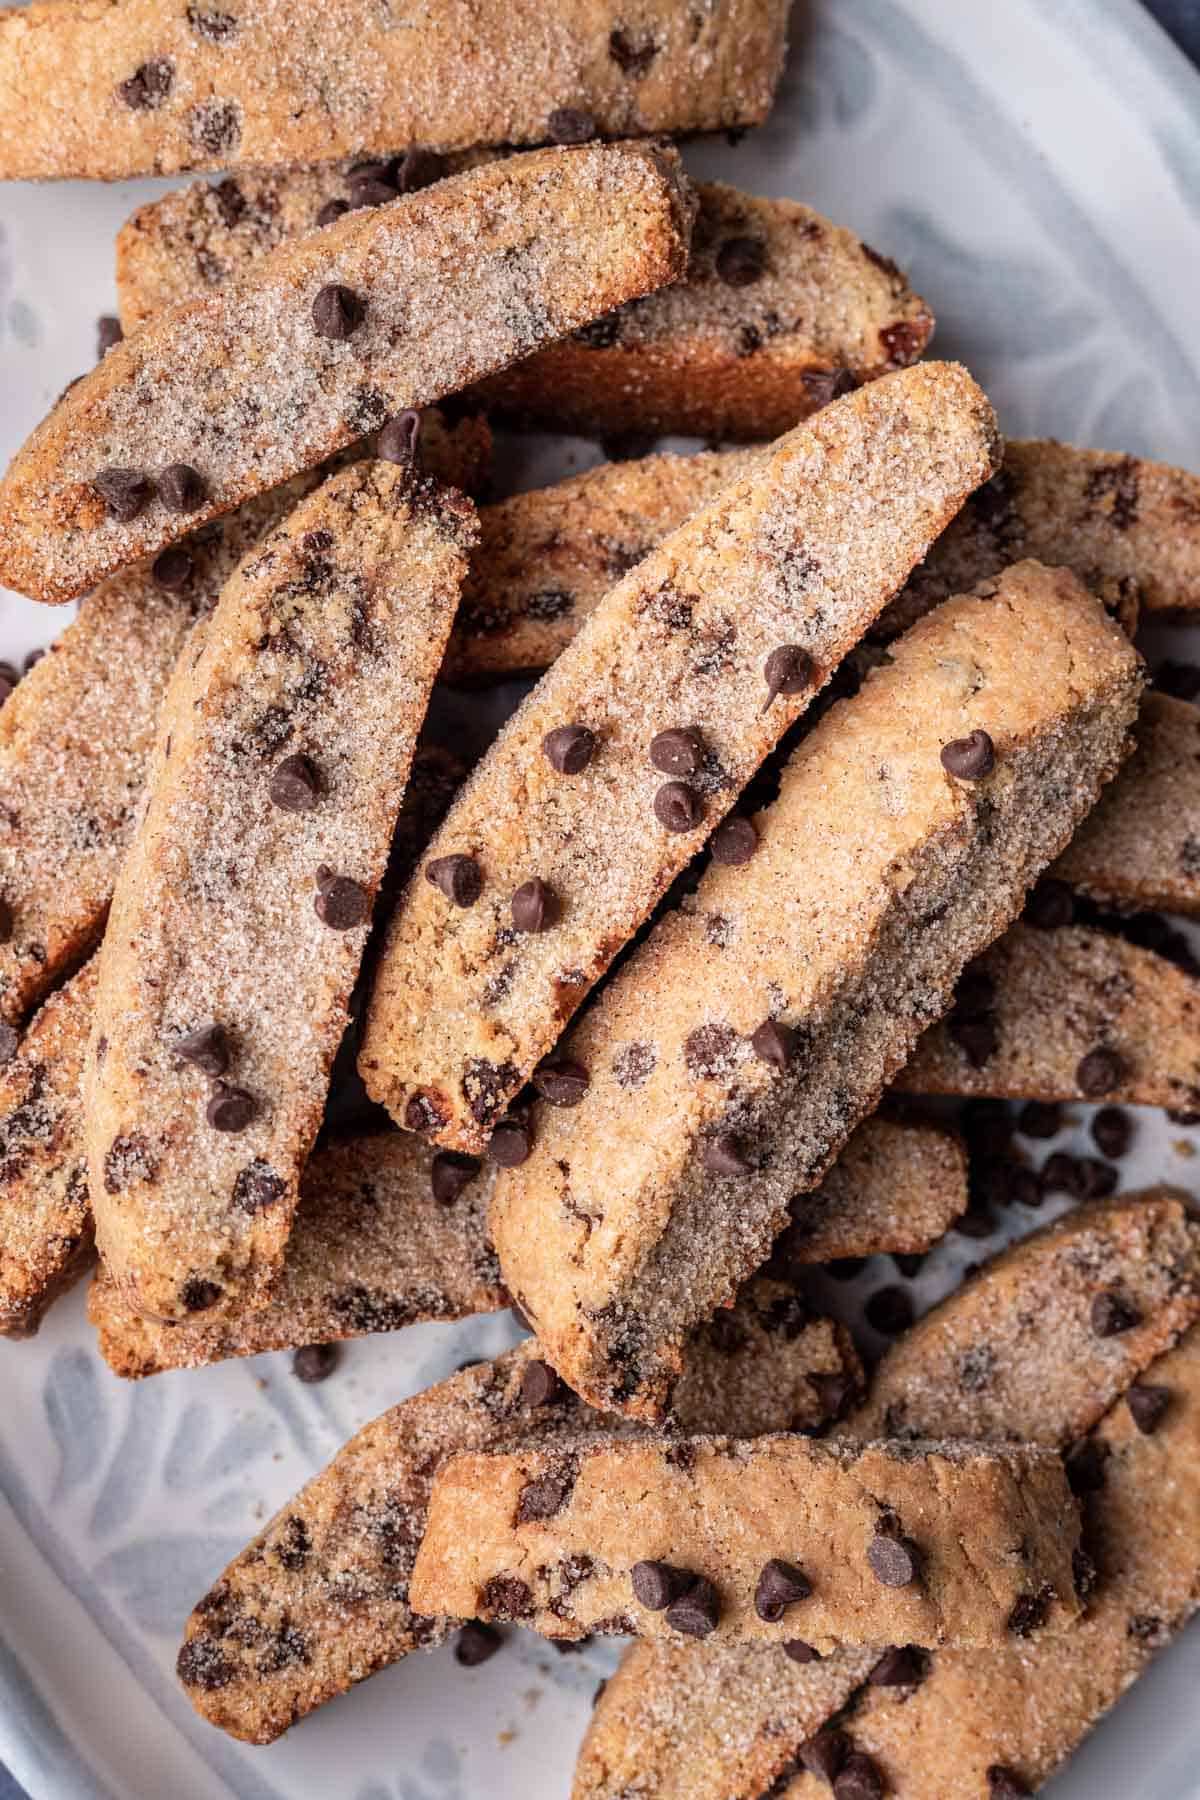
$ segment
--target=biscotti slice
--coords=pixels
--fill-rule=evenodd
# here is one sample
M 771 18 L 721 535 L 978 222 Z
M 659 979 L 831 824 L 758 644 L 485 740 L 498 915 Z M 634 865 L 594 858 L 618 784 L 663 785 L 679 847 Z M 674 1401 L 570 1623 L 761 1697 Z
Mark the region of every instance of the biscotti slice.
M 91 1259 L 93 1236 L 81 1127 L 80 1086 L 96 984 L 94 958 L 41 1007 L 0 1070 L 0 1336 L 19 1338 L 34 1334 L 48 1306 L 80 1277 Z
M 575 1108 L 536 1107 L 529 1159 L 502 1174 L 492 1207 L 493 1235 L 504 1275 L 562 1376 L 595 1404 L 656 1415 L 685 1331 L 737 1288 L 787 1223 L 791 1198 L 818 1186 L 846 1137 L 910 1054 L 922 1026 L 945 1010 L 961 968 L 1007 925 L 1039 870 L 1059 852 L 1125 754 L 1142 682 L 1141 659 L 1070 573 L 1025 563 L 1005 573 L 994 597 L 951 600 L 904 636 L 855 697 L 835 704 L 783 769 L 778 799 L 753 821 L 753 856 L 737 867 L 713 861 L 694 895 L 663 919 L 555 1055 L 582 1092 Z
M 300 1201 L 282 1265 L 266 1306 L 244 1306 L 223 1317 L 163 1326 L 142 1316 L 124 1300 L 115 1282 L 101 1269 L 91 1287 L 88 1310 L 104 1358 L 119 1376 L 133 1378 L 268 1351 L 398 1329 L 422 1320 L 449 1319 L 498 1310 L 509 1304 L 486 1233 L 487 1177 L 452 1167 L 432 1181 L 432 1152 L 410 1134 L 395 1133 L 332 1142 L 312 1156 L 302 1177 Z
M 1186 1110 L 1200 1108 L 1200 983 L 1164 957 L 1103 931 L 1075 925 L 1046 931 L 1022 923 L 1013 927 L 974 963 L 964 979 L 954 1015 L 927 1031 L 895 1085 L 907 1093 L 1054 1100 L 1108 1100 Z
M 1136 750 L 1050 873 L 1097 899 L 1125 908 L 1163 909 L 1200 917 L 1200 708 L 1158 692 L 1144 698 L 1135 732 Z
M 1183 1198 L 1163 1189 L 1080 1207 L 986 1262 L 973 1276 L 891 1346 L 873 1376 L 867 1399 L 838 1429 L 857 1438 L 946 1436 L 1062 1444 L 1083 1436 L 1132 1381 L 1200 1315 L 1200 1228 Z
M 175 307 L 114 348 L 69 391 L 18 453 L 0 486 L 0 581 L 51 602 L 72 598 L 114 569 L 160 550 L 190 528 L 332 455 L 402 409 L 428 404 L 622 302 L 684 273 L 691 203 L 675 152 L 644 145 L 595 145 L 517 156 L 473 170 L 377 209 L 359 210 L 279 247 L 223 292 Z
M 760 123 L 770 110 L 783 61 L 789 0 L 733 0 L 688 10 L 669 0 L 560 0 L 551 8 L 532 0 L 500 8 L 463 0 L 443 0 L 397 17 L 357 0 L 287 15 L 285 32 L 272 11 L 182 13 L 157 0 L 130 0 L 98 12 L 83 0 L 36 1 L 0 23 L 0 179 L 123 178 L 190 170 L 314 163 L 366 153 L 466 149 L 478 144 L 578 143 L 581 138 L 736 129 Z
M 1185 613 L 1200 605 L 1200 477 L 1174 467 L 1107 451 L 1082 449 L 1045 439 L 1007 441 L 1002 468 L 943 535 L 880 622 L 881 631 L 893 635 L 937 603 L 1024 557 L 1071 568 L 1132 633 L 1139 615 Z
M 788 1206 L 790 1223 L 775 1249 L 788 1264 L 805 1265 L 876 1254 L 919 1254 L 929 1249 L 968 1207 L 967 1156 L 961 1138 L 928 1122 L 897 1119 L 876 1114 L 857 1126 L 818 1189 L 795 1194 Z
M 470 501 L 394 465 L 368 461 L 334 475 L 241 564 L 180 664 L 164 702 L 146 811 L 121 869 L 103 947 L 85 1090 L 87 1156 L 98 1243 L 110 1272 L 133 1305 L 168 1321 L 265 1293 L 283 1254 L 305 1159 L 315 1134 L 419 729 L 457 599 L 475 521 Z
M 1180 1345 L 1150 1366 L 1145 1384 L 1116 1405 L 1085 1444 L 1094 1474 L 1084 1496 L 1083 1537 L 1090 1583 L 1085 1616 L 1072 1633 L 995 1651 L 941 1650 L 933 1658 L 918 1686 L 868 1685 L 840 1721 L 848 1751 L 869 1761 L 879 1787 L 845 1788 L 847 1793 L 885 1793 L 899 1800 L 1015 1800 L 1040 1790 L 1102 1717 L 1191 1618 L 1200 1600 L 1200 1328 L 1193 1328 Z M 787 1800 L 827 1800 L 829 1786 L 810 1772 L 777 1790 Z
M 759 763 L 806 706 L 927 542 L 992 462 L 995 442 L 992 411 L 973 381 L 956 365 L 928 364 L 887 377 L 832 405 L 784 438 L 616 585 L 503 731 L 468 781 L 390 925 L 370 1005 L 359 1066 L 367 1091 L 407 1127 L 464 1150 L 478 1150 L 589 990 L 719 821 Z
M 409 1590 L 417 1610 L 520 1622 L 551 1638 L 571 1640 L 595 1633 L 781 1643 L 799 1637 L 821 1654 L 864 1644 L 997 1645 L 1035 1628 L 1063 1629 L 1078 1616 L 1070 1556 L 1078 1541 L 1078 1513 L 1059 1456 L 1042 1449 L 928 1442 L 856 1444 L 787 1434 L 747 1441 L 708 1436 L 663 1442 L 612 1439 L 455 1455 L 438 1472 Z
M 602 1428 L 606 1423 L 555 1380 L 533 1340 L 493 1362 L 474 1365 L 400 1404 L 360 1431 L 233 1562 L 191 1615 L 177 1670 L 195 1706 L 210 1722 L 249 1742 L 268 1743 L 316 1706 L 414 1649 L 441 1643 L 456 1621 L 417 1614 L 408 1603 L 408 1584 L 422 1533 L 434 1470 L 449 1453 L 524 1442 L 552 1442 Z M 744 1435 L 780 1430 L 786 1416 L 797 1430 L 818 1428 L 827 1418 L 827 1402 L 819 1387 L 831 1377 L 857 1387 L 862 1372 L 844 1331 L 824 1320 L 775 1322 L 779 1294 L 754 1284 L 733 1319 L 743 1335 L 716 1355 L 707 1340 L 698 1349 L 703 1367 L 688 1388 L 696 1411 L 681 1415 L 682 1428 L 693 1432 L 725 1419 L 735 1406 Z M 262 1646 L 286 1642 L 297 1654 L 264 1655 Z M 757 1369 L 765 1349 L 768 1367 Z

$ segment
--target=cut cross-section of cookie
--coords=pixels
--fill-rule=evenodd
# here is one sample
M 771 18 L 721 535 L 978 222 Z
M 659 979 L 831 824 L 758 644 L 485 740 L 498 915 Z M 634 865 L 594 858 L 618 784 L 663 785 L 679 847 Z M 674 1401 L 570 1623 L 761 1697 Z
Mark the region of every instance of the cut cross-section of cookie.
M 814 1264 L 880 1253 L 919 1254 L 927 1250 L 968 1207 L 966 1152 L 957 1136 L 932 1124 L 873 1115 L 856 1128 L 818 1189 L 799 1193 L 789 1203 L 790 1224 L 777 1245 L 777 1253 L 790 1265 Z
M 1200 1313 L 1200 1229 L 1183 1200 L 1162 1189 L 1082 1207 L 990 1260 L 890 1348 L 875 1372 L 867 1399 L 838 1429 L 857 1438 L 931 1435 L 988 1439 L 1014 1438 L 1056 1446 L 1081 1438 L 1156 1356 L 1164 1352 Z M 1118 1301 L 1128 1325 L 1120 1332 L 1103 1331 L 1105 1298 Z
M 934 605 L 1025 557 L 1071 568 L 1131 632 L 1140 615 L 1192 612 L 1200 605 L 1200 476 L 1166 465 L 1112 452 L 1077 448 L 1048 439 L 1008 440 L 1002 467 L 939 540 L 879 623 L 881 632 L 892 636 Z
M 575 1109 L 535 1108 L 529 1158 L 500 1177 L 493 1206 L 493 1234 L 504 1273 L 561 1374 L 593 1402 L 652 1416 L 659 1410 L 684 1332 L 733 1291 L 787 1223 L 791 1198 L 818 1185 L 846 1137 L 910 1054 L 922 1026 L 945 1011 L 961 969 L 1012 919 L 1037 872 L 1058 853 L 1126 753 L 1144 671 L 1129 642 L 1070 573 L 1025 563 L 1006 573 L 994 598 L 949 601 L 908 633 L 856 696 L 833 707 L 783 769 L 778 799 L 755 819 L 757 849 L 744 865 L 711 864 L 695 893 L 659 923 L 558 1052 L 587 1071 L 590 1089 Z M 942 754 L 983 734 L 991 742 L 994 769 L 978 778 L 948 771 Z M 763 1056 L 764 1024 L 785 1028 L 788 1054 Z M 715 954 L 711 920 L 722 921 Z
M 926 1032 L 896 1084 L 903 1092 L 1017 1099 L 1111 1101 L 1193 1110 L 1200 1106 L 1200 983 L 1164 957 L 1104 931 L 1078 926 L 1044 929 L 1016 924 L 971 966 L 971 1016 L 952 1015 Z
M 1200 708 L 1163 694 L 1151 693 L 1144 697 L 1135 734 L 1136 750 L 1050 873 L 1096 899 L 1125 908 L 1161 909 L 1200 916 Z
M 86 1128 L 91 1194 L 101 1252 L 126 1297 L 151 1315 L 174 1320 L 265 1292 L 280 1263 L 297 1197 L 299 1175 L 321 1117 L 328 1080 L 422 720 L 476 528 L 470 502 L 393 464 L 359 463 L 332 477 L 240 565 L 180 662 L 163 705 L 145 814 L 120 871 L 101 957 L 93 1041 L 86 1072 Z
M 225 291 L 175 307 L 114 348 L 70 389 L 18 453 L 0 486 L 0 579 L 38 598 L 59 602 L 82 592 L 112 570 L 158 551 L 197 526 L 362 438 L 402 409 L 426 405 L 618 304 L 678 277 L 686 267 L 692 203 L 675 152 L 637 144 L 540 151 L 490 164 L 283 244 Z M 185 515 L 162 503 L 161 472 L 177 463 L 194 470 L 197 505 Z
M 684 11 L 673 0 L 559 0 L 549 9 L 539 0 L 482 8 L 471 0 L 442 0 L 396 19 L 363 0 L 342 0 L 289 17 L 285 34 L 270 11 L 194 6 L 182 11 L 159 0 L 136 0 L 98 13 L 83 0 L 36 1 L 0 25 L 0 179 L 88 178 L 110 180 L 185 170 L 300 165 L 356 155 L 365 181 L 391 186 L 429 176 L 430 150 L 462 150 L 478 144 L 578 143 L 587 138 L 737 129 L 760 123 L 770 110 L 783 61 L 789 0 L 734 0 Z
M 1085 1616 L 1071 1633 L 991 1651 L 940 1650 L 915 1690 L 867 1684 L 840 1724 L 857 1751 L 875 1764 L 885 1794 L 937 1795 L 940 1800 L 1005 1800 L 1039 1791 L 1105 1713 L 1188 1622 L 1200 1601 L 1200 1327 L 1194 1327 L 1179 1345 L 1150 1365 L 1146 1381 L 1166 1394 L 1166 1405 L 1152 1433 L 1144 1432 L 1127 1400 L 1117 1403 L 1088 1440 L 1094 1466 L 1103 1473 L 1083 1500 L 1083 1544 L 1090 1574 Z M 804 1772 L 777 1791 L 788 1800 L 826 1800 L 828 1787 Z
M 783 438 L 614 587 L 488 751 L 437 834 L 423 880 L 414 881 L 388 931 L 358 1066 L 368 1089 L 400 1123 L 462 1150 L 482 1147 L 565 1023 L 727 810 L 766 754 L 805 708 L 935 532 L 992 464 L 996 447 L 991 409 L 973 381 L 956 365 L 927 364 L 891 375 L 835 403 Z M 596 748 L 580 773 L 560 771 L 546 743 L 567 726 L 587 728 Z M 665 732 L 691 732 L 694 753 L 675 773 L 657 766 L 651 746 Z M 573 1104 L 558 1082 L 555 1105 Z
M 408 1583 L 422 1535 L 434 1469 L 447 1454 L 521 1442 L 554 1443 L 611 1426 L 553 1378 L 534 1340 L 495 1361 L 472 1366 L 391 1409 L 358 1433 L 229 1566 L 191 1615 L 177 1670 L 193 1702 L 210 1722 L 249 1742 L 268 1743 L 315 1707 L 413 1650 L 441 1642 L 456 1621 L 417 1614 L 408 1602 Z M 745 1310 L 732 1315 L 745 1337 L 716 1361 L 707 1343 L 699 1348 L 703 1366 L 690 1386 L 691 1399 L 682 1423 L 692 1432 L 726 1420 L 735 1405 L 746 1437 L 780 1429 L 781 1392 L 793 1395 L 795 1429 L 818 1428 L 827 1415 L 807 1374 L 830 1371 L 856 1387 L 862 1372 L 844 1331 L 822 1319 L 770 1335 L 771 1382 L 758 1377 L 764 1345 L 761 1316 L 777 1296 L 752 1285 Z M 303 1655 L 264 1659 L 262 1648 L 286 1634 Z
M 412 1135 L 395 1133 L 331 1142 L 311 1157 L 302 1179 L 300 1202 L 279 1275 L 265 1305 L 241 1307 L 221 1317 L 162 1326 L 138 1314 L 102 1269 L 89 1294 L 89 1312 L 104 1358 L 118 1374 L 133 1379 L 171 1369 L 400 1328 L 425 1319 L 450 1319 L 498 1310 L 509 1304 L 485 1230 L 489 1172 L 463 1158 L 449 1164 Z
M 79 1089 L 92 1013 L 96 976 L 94 959 L 43 1004 L 18 1042 L 12 1027 L 0 1026 L 5 1061 L 0 1069 L 0 1335 L 17 1338 L 34 1334 L 49 1304 L 77 1280 L 91 1260 L 93 1235 L 81 1125 Z
M 416 1609 L 516 1621 L 553 1638 L 576 1639 L 594 1632 L 727 1642 L 802 1640 L 822 1654 L 862 1644 L 1006 1644 L 1014 1636 L 1066 1629 L 1078 1615 L 1071 1570 L 1079 1517 L 1060 1457 L 1043 1449 L 929 1442 L 855 1444 L 786 1434 L 748 1441 L 706 1436 L 663 1443 L 610 1439 L 453 1456 L 437 1472 L 409 1592 Z

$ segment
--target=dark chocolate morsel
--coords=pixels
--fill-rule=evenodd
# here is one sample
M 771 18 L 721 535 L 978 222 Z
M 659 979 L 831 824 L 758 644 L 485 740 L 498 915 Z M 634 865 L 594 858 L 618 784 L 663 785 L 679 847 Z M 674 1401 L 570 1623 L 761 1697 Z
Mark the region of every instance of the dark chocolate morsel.
M 341 284 L 329 283 L 320 289 L 314 299 L 312 307 L 313 326 L 319 335 L 333 341 L 345 341 L 359 328 L 365 316 L 365 304 L 353 290 Z
M 443 1150 L 433 1156 L 431 1171 L 431 1189 L 433 1197 L 439 1204 L 450 1205 L 456 1202 L 466 1187 L 478 1174 L 481 1167 L 479 1159 L 465 1153 Z
M 665 1611 L 694 1581 L 693 1573 L 661 1561 L 643 1560 L 634 1564 L 631 1573 L 631 1582 L 635 1598 L 650 1611 L 658 1612 Z
M 454 854 L 433 859 L 425 865 L 425 878 L 457 906 L 464 909 L 473 906 L 481 895 L 483 883 L 482 872 L 474 859 L 464 854 Z
M 801 1570 L 782 1560 L 773 1558 L 764 1565 L 757 1581 L 754 1598 L 755 1609 L 760 1619 L 769 1623 L 779 1622 L 788 1607 L 810 1597 L 812 1592 L 811 1584 Z
M 673 1629 L 693 1638 L 702 1639 L 708 1637 L 716 1628 L 720 1612 L 719 1599 L 714 1585 L 704 1576 L 696 1576 L 684 1592 L 667 1607 L 665 1614 L 666 1623 Z
M 733 1133 L 723 1133 L 705 1141 L 702 1153 L 702 1165 L 712 1173 L 724 1176 L 744 1176 L 753 1172 L 753 1165 L 739 1139 Z
M 548 135 L 553 142 L 562 145 L 573 145 L 585 143 L 597 136 L 596 124 L 592 114 L 582 109 L 567 107 L 553 109 L 548 120 Z
M 307 812 L 316 806 L 321 790 L 320 775 L 314 762 L 306 755 L 298 753 L 287 757 L 277 765 L 271 776 L 268 791 L 273 804 L 283 810 L 296 813 Z
M 111 467 L 98 471 L 91 484 L 105 503 L 109 516 L 123 523 L 130 522 L 141 513 L 151 497 L 153 484 L 143 471 L 124 467 Z
M 963 738 L 950 741 L 943 748 L 940 754 L 941 764 L 948 774 L 957 779 L 967 781 L 979 780 L 991 773 L 995 765 L 995 750 L 992 738 L 985 730 L 977 729 Z
M 230 1059 L 230 1050 L 226 1031 L 219 1022 L 211 1022 L 178 1039 L 172 1046 L 176 1055 L 186 1062 L 195 1066 L 210 1077 L 219 1077 L 227 1071 Z
M 499 1166 L 507 1168 L 518 1166 L 526 1161 L 531 1151 L 532 1143 L 528 1128 L 517 1119 L 507 1118 L 499 1121 L 493 1131 L 487 1147 L 487 1153 L 490 1159 Z
M 174 544 L 162 551 L 152 564 L 151 575 L 155 583 L 169 592 L 178 592 L 186 587 L 194 574 L 195 562 L 189 550 L 183 544 Z
M 920 1574 L 920 1553 L 914 1541 L 881 1523 L 867 1548 L 867 1559 L 872 1571 L 884 1586 L 896 1588 L 905 1587 L 916 1581 Z
M 481 1621 L 470 1621 L 461 1628 L 455 1643 L 454 1650 L 455 1660 L 462 1666 L 468 1668 L 478 1667 L 487 1661 L 502 1647 L 503 1638 L 500 1632 L 493 1627 Z
M 297 1379 L 307 1384 L 316 1384 L 324 1381 L 332 1374 L 340 1358 L 340 1347 L 333 1343 L 315 1343 L 298 1348 L 293 1355 L 292 1370 Z
M 218 1079 L 215 1084 L 206 1108 L 206 1120 L 213 1129 L 229 1133 L 241 1132 L 254 1120 L 260 1109 L 257 1100 L 245 1090 Z
M 1102 1290 L 1094 1296 L 1091 1304 L 1090 1319 L 1092 1330 L 1098 1336 L 1106 1338 L 1124 1333 L 1142 1322 L 1142 1313 L 1134 1304 L 1113 1290 Z
M 333 876 L 320 885 L 314 900 L 316 913 L 323 923 L 331 929 L 340 931 L 353 929 L 365 923 L 370 913 L 370 898 L 365 888 L 351 877 Z
M 553 1401 L 559 1390 L 559 1379 L 553 1368 L 543 1360 L 533 1359 L 526 1366 L 521 1381 L 521 1396 L 523 1404 L 532 1408 L 539 1408 Z
M 539 878 L 534 878 L 518 887 L 511 898 L 510 911 L 513 925 L 519 932 L 536 934 L 549 930 L 558 922 L 561 910 L 557 895 L 549 885 Z
M 777 1020 L 769 1019 L 757 1028 L 751 1038 L 751 1046 L 758 1059 L 780 1070 L 787 1069 L 795 1056 L 798 1040 L 796 1031 Z
M 568 725 L 552 729 L 542 740 L 543 753 L 550 764 L 560 774 L 575 775 L 582 772 L 590 762 L 596 748 L 596 740 L 592 730 L 580 725 Z
M 649 759 L 654 768 L 664 773 L 680 777 L 693 776 L 700 770 L 704 757 L 704 746 L 698 732 L 691 728 L 681 727 L 662 731 L 653 738 L 649 746 Z
M 1167 1386 L 1139 1382 L 1132 1385 L 1126 1392 L 1125 1399 L 1130 1413 L 1139 1432 L 1144 1435 L 1152 1435 L 1160 1424 L 1171 1400 L 1171 1391 Z
M 202 506 L 207 496 L 204 480 L 196 469 L 186 463 L 175 463 L 169 465 L 160 472 L 157 481 L 157 490 L 160 501 L 168 511 L 183 514 L 195 511 Z
M 711 854 L 714 861 L 724 866 L 740 866 L 749 861 L 758 847 L 758 834 L 751 820 L 741 815 L 731 814 L 718 826 L 711 841 Z
M 653 805 L 655 815 L 661 825 L 667 830 L 674 833 L 685 833 L 694 829 L 700 821 L 702 808 L 699 796 L 695 790 L 680 781 L 671 781 L 664 784 L 657 790 Z
M 806 691 L 813 683 L 815 671 L 812 659 L 802 647 L 794 645 L 780 645 L 769 654 L 764 665 L 764 674 L 768 695 L 766 707 L 770 706 L 778 695 L 795 695 Z
M 1125 1060 L 1118 1051 L 1108 1046 L 1099 1046 L 1086 1054 L 1079 1063 L 1076 1072 L 1076 1080 L 1082 1094 L 1090 1098 L 1096 1098 L 1112 1092 L 1119 1087 L 1128 1075 L 1128 1067 Z
M 557 1107 L 570 1108 L 580 1104 L 588 1091 L 590 1080 L 587 1070 L 577 1062 L 563 1057 L 543 1061 L 533 1072 L 532 1081 L 539 1094 L 549 1103 Z
M 416 410 L 407 409 L 388 421 L 380 430 L 376 444 L 377 455 L 384 460 L 400 465 L 414 466 L 418 456 L 421 422 L 421 416 Z

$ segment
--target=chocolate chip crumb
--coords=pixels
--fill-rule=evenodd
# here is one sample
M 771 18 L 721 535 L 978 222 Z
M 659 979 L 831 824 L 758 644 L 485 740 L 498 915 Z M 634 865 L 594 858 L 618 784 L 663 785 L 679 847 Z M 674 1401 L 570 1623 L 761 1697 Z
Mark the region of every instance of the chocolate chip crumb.
M 992 738 L 986 731 L 980 729 L 972 732 L 962 739 L 953 740 L 945 745 L 940 754 L 941 764 L 948 774 L 957 779 L 967 781 L 979 780 L 991 773 L 995 765 L 995 750 Z
M 1018 1637 L 1027 1638 L 1044 1626 L 1048 1617 L 1050 1605 L 1054 1597 L 1054 1591 L 1048 1584 L 1043 1584 L 1036 1593 L 1020 1595 L 1012 1607 L 1007 1622 L 1008 1629 Z
M 916 1685 L 923 1681 L 927 1673 L 927 1662 L 923 1652 L 911 1646 L 893 1646 L 885 1651 L 871 1670 L 867 1678 L 870 1685 L 888 1687 Z
M 813 1647 L 799 1639 L 785 1641 L 781 1646 L 786 1656 L 796 1664 L 803 1665 L 822 1661 L 822 1656 Z
M 562 107 L 552 110 L 548 120 L 548 135 L 553 142 L 560 145 L 573 145 L 585 143 L 597 136 L 596 122 L 591 114 L 585 110 L 569 107 Z
M 436 887 L 455 905 L 464 909 L 473 906 L 479 899 L 483 885 L 482 872 L 473 858 L 463 854 L 454 854 L 433 859 L 425 865 L 424 872 L 427 880 Z
M 803 1768 L 831 1786 L 851 1753 L 851 1742 L 846 1733 L 834 1726 L 821 1731 L 800 1745 L 797 1752 L 797 1758 Z
M 174 65 L 168 58 L 154 58 L 140 65 L 132 76 L 118 84 L 117 93 L 126 106 L 133 110 L 157 110 L 166 100 L 172 89 L 174 77 Z
M 879 1771 L 869 1757 L 859 1751 L 852 1751 L 843 1764 L 833 1783 L 834 1800 L 882 1800 L 884 1789 Z
M 15 1028 L 6 1022 L 0 1022 L 0 1065 L 7 1065 L 17 1053 L 19 1042 L 19 1035 Z
M 97 361 L 102 360 L 108 351 L 123 341 L 124 334 L 119 319 L 111 315 L 101 315 L 97 321 Z
M 502 1620 L 519 1620 L 531 1616 L 534 1610 L 532 1593 L 526 1583 L 518 1577 L 509 1575 L 498 1575 L 489 1579 L 482 1590 L 482 1610 Z
M 332 1343 L 315 1343 L 298 1348 L 293 1355 L 292 1370 L 297 1379 L 306 1384 L 317 1384 L 327 1379 L 333 1372 L 340 1358 L 340 1346 Z
M 196 1276 L 186 1278 L 180 1291 L 180 1298 L 185 1309 L 189 1312 L 207 1311 L 221 1298 L 222 1290 L 216 1283 Z

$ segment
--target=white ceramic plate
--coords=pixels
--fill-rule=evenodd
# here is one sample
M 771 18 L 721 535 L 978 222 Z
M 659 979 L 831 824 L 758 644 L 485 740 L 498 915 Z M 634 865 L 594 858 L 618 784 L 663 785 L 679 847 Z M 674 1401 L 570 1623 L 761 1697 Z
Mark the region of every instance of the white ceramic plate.
M 521 1632 L 482 1670 L 462 1671 L 447 1651 L 411 1658 L 333 1704 L 270 1750 L 246 1751 L 199 1722 L 175 1685 L 171 1667 L 188 1607 L 263 1520 L 375 1412 L 513 1337 L 510 1316 L 354 1343 L 325 1387 L 299 1386 L 282 1356 L 121 1386 L 94 1355 L 78 1293 L 57 1309 L 34 1343 L 0 1346 L 0 1754 L 37 1800 L 160 1800 L 175 1793 L 190 1800 L 552 1800 L 565 1795 L 593 1689 L 616 1655 L 612 1646 L 565 1658 Z M 811 202 L 898 259 L 939 312 L 938 351 L 963 357 L 989 389 L 1010 432 L 1051 434 L 1200 466 L 1200 81 L 1131 0 L 797 0 L 793 51 L 781 103 L 768 127 L 733 150 L 718 142 L 689 149 L 692 170 Z M 95 315 L 112 308 L 111 245 L 116 226 L 155 185 L 0 187 L 0 454 L 10 454 L 67 381 L 92 361 Z M 1200 1634 L 1193 1632 L 1158 1664 L 1053 1787 L 1062 1800 L 1182 1800 L 1200 1795 L 1200 1731 L 1193 1698 L 1200 1675 Z M 1165 1178 L 1196 1186 L 1180 1129 L 1146 1113 L 1123 1173 L 1130 1184 Z M 63 616 L 0 594 L 0 656 L 13 657 L 46 640 Z M 950 1239 L 918 1279 L 926 1301 L 982 1246 Z M 856 1285 L 858 1294 L 896 1273 L 879 1258 Z

